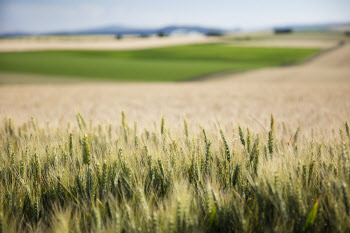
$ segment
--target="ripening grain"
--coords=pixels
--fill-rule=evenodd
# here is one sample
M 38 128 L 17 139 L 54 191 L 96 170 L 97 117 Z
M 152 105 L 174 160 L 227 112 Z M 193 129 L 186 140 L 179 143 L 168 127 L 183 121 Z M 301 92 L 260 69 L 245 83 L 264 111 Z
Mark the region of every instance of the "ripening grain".
M 15 232 L 19 231 L 38 232 L 70 231 L 77 232 L 317 232 L 348 232 L 350 228 L 349 192 L 350 178 L 350 164 L 349 160 L 350 138 L 348 123 L 343 123 L 337 136 L 324 140 L 318 140 L 305 136 L 300 137 L 299 128 L 289 132 L 284 132 L 273 115 L 267 133 L 256 133 L 253 129 L 236 127 L 232 131 L 219 127 L 189 130 L 186 122 L 181 129 L 174 129 L 167 124 L 166 118 L 162 117 L 153 129 L 130 126 L 124 111 L 119 125 L 115 127 L 107 124 L 89 125 L 81 115 L 77 116 L 77 126 L 40 128 L 34 119 L 18 126 L 10 119 L 5 119 L 0 129 L 0 219 L 2 232 Z

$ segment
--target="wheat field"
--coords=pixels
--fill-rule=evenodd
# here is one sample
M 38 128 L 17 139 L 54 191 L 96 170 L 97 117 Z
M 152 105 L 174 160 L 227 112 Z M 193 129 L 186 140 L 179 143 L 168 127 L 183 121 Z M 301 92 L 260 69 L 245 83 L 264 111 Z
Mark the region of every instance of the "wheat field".
M 45 76 L 8 73 L 0 73 L 0 118 L 4 120 L 0 124 L 0 232 L 213 232 L 350 232 L 350 128 L 350 47 L 347 41 L 337 47 L 337 39 L 317 44 L 329 50 L 299 65 L 261 69 L 249 72 L 223 75 L 195 82 L 161 83 L 125 83 L 65 81 L 51 76 L 49 83 Z M 282 40 L 258 43 L 285 45 L 291 42 Z M 304 39 L 296 43 L 303 44 Z
M 238 127 L 231 131 L 227 131 L 219 126 L 210 129 L 200 128 L 191 130 L 186 120 L 182 124 L 182 129 L 172 129 L 164 117 L 151 129 L 139 129 L 137 125 L 130 126 L 124 111 L 119 126 L 105 125 L 90 126 L 79 113 L 77 119 L 78 127 L 39 127 L 34 119 L 18 126 L 7 118 L 1 128 L 1 165 L 0 169 L 1 193 L 0 227 L 3 232 L 220 232 L 348 232 L 350 228 L 350 209 L 349 205 L 350 165 L 349 161 L 350 139 L 349 125 L 346 121 L 337 136 L 318 140 L 300 135 L 300 128 L 290 133 L 275 125 L 275 119 L 271 116 L 270 125 L 265 133 L 256 133 L 253 129 Z

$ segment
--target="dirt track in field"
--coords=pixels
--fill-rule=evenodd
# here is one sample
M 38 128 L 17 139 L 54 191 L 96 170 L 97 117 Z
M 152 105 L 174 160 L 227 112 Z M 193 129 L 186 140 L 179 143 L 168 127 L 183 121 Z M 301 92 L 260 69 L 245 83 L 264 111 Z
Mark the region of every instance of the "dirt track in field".
M 236 34 L 222 38 L 218 37 L 208 37 L 199 35 L 185 36 L 157 37 L 153 36 L 148 38 L 129 37 L 118 40 L 113 36 L 109 35 L 103 36 L 46 36 L 3 39 L 0 40 L 0 52 L 30 51 L 51 50 L 121 50 L 142 49 L 178 45 L 204 43 L 208 43 L 224 41 L 235 46 L 264 47 L 282 47 L 315 48 L 326 49 L 332 47 L 338 42 L 341 35 L 336 34 L 316 36 L 312 35 L 299 34 L 283 36 L 275 36 L 267 31 L 260 33 Z M 248 40 L 237 40 L 237 38 L 253 38 Z
M 7 85 L 0 86 L 0 117 L 8 116 L 13 118 L 19 124 L 33 116 L 41 123 L 64 124 L 68 121 L 75 122 L 75 113 L 80 112 L 88 120 L 115 124 L 119 124 L 121 111 L 125 110 L 130 123 L 138 121 L 139 126 L 153 127 L 154 122 L 159 122 L 163 114 L 168 123 L 181 127 L 183 118 L 196 125 L 214 124 L 218 121 L 224 126 L 239 124 L 252 126 L 261 131 L 261 125 L 268 126 L 269 114 L 273 113 L 280 127 L 284 123 L 293 128 L 299 126 L 306 131 L 310 132 L 310 128 L 335 129 L 334 133 L 338 133 L 338 129 L 341 123 L 350 119 L 350 45 L 346 44 L 340 48 L 324 54 L 305 64 L 297 66 L 265 69 L 234 75 L 217 80 L 202 82 L 176 83 L 106 83 Z M 0 78 L 6 78 L 17 77 L 19 75 L 1 74 Z
M 183 36 L 159 38 L 160 37 L 138 38 L 126 38 L 118 40 L 111 36 L 97 37 L 84 37 L 62 38 L 56 37 L 50 38 L 34 38 L 30 39 L 26 38 L 22 39 L 7 39 L 0 41 L 0 52 L 29 51 L 52 50 L 121 50 L 142 49 L 159 47 L 198 43 L 208 43 L 218 41 L 218 38 L 210 38 L 203 36 L 189 36 L 185 37 Z

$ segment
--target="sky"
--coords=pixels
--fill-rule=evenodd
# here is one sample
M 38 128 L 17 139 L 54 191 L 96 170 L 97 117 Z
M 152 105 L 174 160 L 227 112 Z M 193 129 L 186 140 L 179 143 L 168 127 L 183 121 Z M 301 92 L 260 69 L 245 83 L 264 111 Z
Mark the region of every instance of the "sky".
M 292 24 L 309 24 L 335 22 L 350 22 L 350 0 L 229 0 L 113 0 L 7 0 L 0 0 L 0 33 L 21 31 L 28 32 L 51 32 L 63 30 L 88 29 L 101 26 L 118 25 L 149 28 L 170 25 L 190 25 L 211 26 L 229 29 L 237 28 L 246 29 L 255 29 Z

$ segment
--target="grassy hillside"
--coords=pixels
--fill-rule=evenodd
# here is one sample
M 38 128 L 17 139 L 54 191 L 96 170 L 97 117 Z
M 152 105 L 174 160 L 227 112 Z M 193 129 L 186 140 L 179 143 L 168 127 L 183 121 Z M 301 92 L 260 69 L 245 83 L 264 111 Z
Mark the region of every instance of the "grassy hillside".
M 0 71 L 38 74 L 59 76 L 80 77 L 96 79 L 96 78 L 120 81 L 181 81 L 186 80 L 200 76 L 228 70 L 237 71 L 254 69 L 263 67 L 284 65 L 300 61 L 318 52 L 316 49 L 274 48 L 267 48 L 233 47 L 223 44 L 201 44 L 150 49 L 123 51 L 54 51 L 0 53 Z

